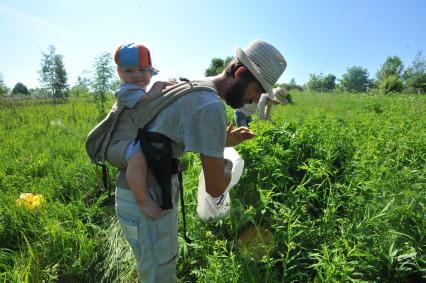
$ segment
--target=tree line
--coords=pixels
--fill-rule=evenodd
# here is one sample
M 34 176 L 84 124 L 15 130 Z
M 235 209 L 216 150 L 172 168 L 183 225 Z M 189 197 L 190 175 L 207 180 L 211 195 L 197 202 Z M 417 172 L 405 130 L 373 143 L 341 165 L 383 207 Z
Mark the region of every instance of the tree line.
M 4 83 L 3 76 L 0 72 L 0 97 L 23 97 L 46 98 L 51 98 L 56 102 L 63 101 L 70 97 L 88 96 L 96 100 L 101 118 L 105 115 L 105 107 L 108 95 L 111 95 L 120 82 L 117 76 L 116 76 L 111 54 L 106 52 L 100 55 L 94 59 L 93 67 L 91 71 L 83 71 L 82 75 L 78 76 L 76 84 L 69 88 L 67 71 L 63 62 L 63 55 L 57 53 L 56 49 L 53 45 L 49 45 L 47 52 L 42 52 L 40 61 L 39 80 L 41 88 L 29 89 L 21 82 L 17 82 L 11 91 Z
M 112 55 L 109 53 L 103 53 L 94 59 L 93 67 L 91 71 L 83 71 L 82 75 L 78 76 L 76 84 L 70 88 L 68 82 L 68 75 L 63 60 L 63 55 L 59 54 L 54 46 L 49 45 L 47 52 L 42 52 L 40 61 L 39 80 L 41 88 L 29 89 L 21 82 L 17 82 L 11 90 L 4 83 L 3 76 L 0 72 L 0 97 L 9 96 L 27 96 L 45 98 L 52 98 L 56 100 L 64 100 L 71 96 L 78 96 L 90 94 L 104 102 L 107 95 L 112 93 L 114 88 L 120 83 L 115 73 L 114 66 L 112 60 Z
M 297 84 L 293 77 L 290 82 L 279 85 L 291 90 L 293 89 L 300 90 L 306 90 L 314 92 L 329 92 L 334 91 L 341 92 L 345 91 L 350 92 L 367 92 L 367 91 L 384 93 L 384 94 L 405 92 L 412 93 L 426 93 L 426 61 L 420 50 L 416 55 L 412 63 L 406 69 L 401 59 L 397 56 L 388 56 L 385 61 L 376 74 L 376 78 L 371 78 L 367 69 L 360 66 L 353 66 L 348 68 L 339 80 L 334 74 L 309 74 L 309 80 L 303 86 Z M 226 59 L 216 58 L 212 59 L 210 65 L 205 72 L 205 76 L 214 75 L 221 73 L 232 57 L 227 57 Z
M 40 64 L 39 77 L 41 88 L 29 89 L 21 82 L 17 82 L 11 90 L 4 84 L 3 76 L 0 72 L 0 97 L 11 96 L 19 96 L 52 98 L 56 100 L 62 100 L 72 96 L 92 95 L 98 103 L 100 112 L 104 112 L 104 108 L 107 97 L 118 86 L 119 82 L 115 72 L 111 54 L 106 52 L 95 58 L 91 71 L 83 71 L 82 75 L 78 76 L 76 84 L 69 88 L 67 72 L 63 60 L 63 55 L 58 54 L 54 46 L 50 45 L 46 52 L 42 52 Z M 308 82 L 303 85 L 298 85 L 293 77 L 289 83 L 280 84 L 290 90 L 306 90 L 314 92 L 346 91 L 351 92 L 379 92 L 384 94 L 405 92 L 412 93 L 426 93 L 426 61 L 420 50 L 407 68 L 398 56 L 388 56 L 376 74 L 375 78 L 371 78 L 367 69 L 360 66 L 353 66 L 348 68 L 339 80 L 334 74 L 310 74 Z M 233 58 L 228 56 L 224 59 L 218 58 L 213 58 L 209 66 L 205 71 L 206 76 L 216 75 L 222 72 L 225 67 Z
M 332 74 L 324 75 L 321 73 L 318 75 L 314 74 L 310 74 L 310 79 L 305 85 L 307 89 L 315 92 L 332 91 L 336 89 L 339 91 L 360 92 L 373 91 L 378 91 L 385 94 L 406 92 L 411 93 L 426 93 L 426 60 L 419 51 L 411 64 L 406 69 L 401 59 L 397 56 L 388 56 L 376 74 L 374 79 L 369 78 L 369 74 L 367 69 L 357 66 L 350 67 L 336 83 L 336 77 Z

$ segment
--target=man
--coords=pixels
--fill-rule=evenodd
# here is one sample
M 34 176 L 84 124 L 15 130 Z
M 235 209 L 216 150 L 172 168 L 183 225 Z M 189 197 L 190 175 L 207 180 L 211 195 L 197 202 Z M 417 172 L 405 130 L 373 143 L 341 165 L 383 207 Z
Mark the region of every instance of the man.
M 263 120 L 272 121 L 272 107 L 277 104 L 286 105 L 290 103 L 288 99 L 288 93 L 285 89 L 281 87 L 273 88 L 273 96 L 267 93 L 262 94 L 259 103 L 246 104 L 242 107 L 235 110 L 234 113 L 234 118 L 236 123 L 238 127 L 248 127 L 250 122 L 252 121 L 252 115 L 257 112 L 259 120 Z
M 194 92 L 179 98 L 160 112 L 147 127 L 148 131 L 162 134 L 172 140 L 173 157 L 179 157 L 184 151 L 199 152 L 206 184 L 206 191 L 214 198 L 218 199 L 225 190 L 231 179 L 230 172 L 225 169 L 225 162 L 223 158 L 223 153 L 225 146 L 234 146 L 255 136 L 245 127 L 235 128 L 231 126 L 227 128 L 226 113 L 224 101 L 233 108 L 239 108 L 248 103 L 258 102 L 262 93 L 272 93 L 272 88 L 286 67 L 286 61 L 277 49 L 264 41 L 256 40 L 243 50 L 237 47 L 234 60 L 232 60 L 221 74 L 205 79 L 214 91 L 202 91 Z M 141 282 L 176 282 L 176 257 L 178 252 L 177 217 L 178 210 L 177 205 L 177 177 L 173 175 L 172 182 L 173 209 L 164 210 L 160 219 L 151 219 L 138 210 L 134 196 L 125 180 L 124 172 L 120 171 L 117 178 L 116 199 L 116 212 L 124 234 L 130 244 L 137 259 Z M 153 199 L 157 201 L 161 199 L 161 189 L 151 174 L 148 178 L 149 191 Z

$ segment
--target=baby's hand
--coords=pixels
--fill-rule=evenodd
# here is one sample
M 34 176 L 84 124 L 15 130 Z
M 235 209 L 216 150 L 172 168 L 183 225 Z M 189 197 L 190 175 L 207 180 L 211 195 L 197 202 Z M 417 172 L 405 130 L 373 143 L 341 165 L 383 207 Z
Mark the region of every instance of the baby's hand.
M 150 197 L 149 197 L 142 202 L 138 204 L 139 209 L 146 215 L 151 218 L 153 219 L 157 219 L 161 217 L 162 215 L 162 211 L 161 209 L 155 201 Z
M 177 83 L 176 81 L 166 81 L 168 82 L 162 81 L 158 81 L 154 83 L 150 90 L 149 89 L 148 95 L 150 94 L 154 94 L 158 93 L 162 91 L 168 86 L 169 86 L 173 85 Z

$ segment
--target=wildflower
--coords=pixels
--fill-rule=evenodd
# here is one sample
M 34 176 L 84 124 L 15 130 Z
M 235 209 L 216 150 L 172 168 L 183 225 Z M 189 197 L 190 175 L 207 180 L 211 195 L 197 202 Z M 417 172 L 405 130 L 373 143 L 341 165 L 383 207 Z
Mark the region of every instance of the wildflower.
M 60 127 L 64 126 L 63 125 L 62 121 L 59 119 L 55 120 L 51 120 L 50 122 L 50 125 Z
M 31 210 L 36 209 L 42 207 L 43 203 L 44 203 L 44 199 L 43 195 L 40 194 L 34 195 L 31 193 L 21 193 L 19 198 L 16 200 L 16 204 L 19 206 L 23 206 Z

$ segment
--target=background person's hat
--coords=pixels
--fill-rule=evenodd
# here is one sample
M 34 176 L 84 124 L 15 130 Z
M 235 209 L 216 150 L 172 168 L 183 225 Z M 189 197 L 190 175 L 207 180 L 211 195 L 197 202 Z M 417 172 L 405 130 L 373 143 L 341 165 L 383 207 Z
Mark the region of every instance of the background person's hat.
M 116 51 L 114 56 L 114 60 L 118 66 L 137 66 L 149 69 L 153 75 L 157 74 L 159 71 L 152 67 L 152 63 L 149 49 L 141 44 L 129 43 L 131 44 L 122 45 L 118 47 Z
M 236 53 L 236 58 L 252 73 L 262 86 L 266 92 L 272 96 L 273 95 L 272 88 L 286 68 L 287 64 L 282 54 L 273 46 L 261 40 L 254 40 L 243 50 L 237 46 L 235 53 Z
M 281 87 L 278 87 L 273 89 L 273 100 L 277 101 L 278 103 L 283 104 L 285 105 L 289 103 L 288 98 L 288 93 L 286 89 Z

